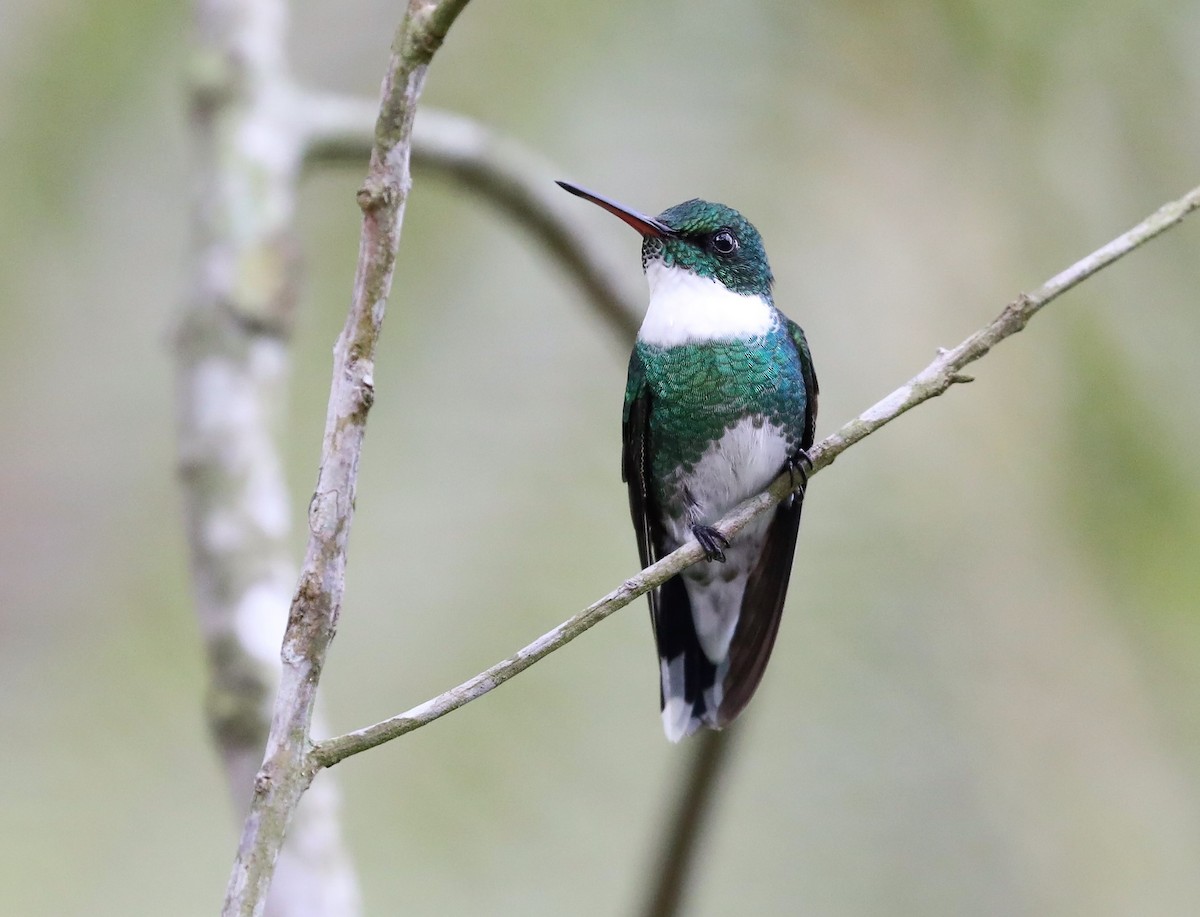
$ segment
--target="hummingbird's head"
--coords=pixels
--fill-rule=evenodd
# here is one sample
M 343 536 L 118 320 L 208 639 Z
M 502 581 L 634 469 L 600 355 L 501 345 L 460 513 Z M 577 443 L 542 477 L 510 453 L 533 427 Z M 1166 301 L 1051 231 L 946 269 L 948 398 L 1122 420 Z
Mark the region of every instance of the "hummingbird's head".
M 720 283 L 733 292 L 745 295 L 758 295 L 770 303 L 773 278 L 760 235 L 754 226 L 736 210 L 723 204 L 694 199 L 676 205 L 651 218 L 602 196 L 565 182 L 559 181 L 561 187 L 606 209 L 640 232 L 643 237 L 642 256 L 643 268 L 648 271 L 658 263 L 664 268 L 682 270 Z
M 642 260 L 644 270 L 657 260 L 668 268 L 681 268 L 703 277 L 717 280 L 734 293 L 756 294 L 770 300 L 773 279 L 761 238 L 755 227 L 736 210 L 723 204 L 693 199 L 676 205 L 660 213 L 656 221 L 670 228 L 673 232 L 660 235 L 643 233 Z

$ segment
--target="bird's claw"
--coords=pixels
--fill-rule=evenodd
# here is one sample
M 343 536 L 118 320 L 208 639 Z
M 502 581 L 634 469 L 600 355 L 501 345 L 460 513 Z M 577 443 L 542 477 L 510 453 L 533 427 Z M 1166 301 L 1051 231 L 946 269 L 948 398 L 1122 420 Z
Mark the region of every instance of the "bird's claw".
M 731 542 L 719 531 L 714 527 L 696 524 L 692 527 L 693 535 L 704 550 L 706 559 L 709 563 L 713 561 L 724 563 L 726 559 L 723 549 L 728 547 Z
M 813 468 L 813 463 L 806 450 L 800 449 L 789 457 L 786 465 L 789 475 L 789 482 L 793 491 L 798 490 L 802 498 L 805 494 L 808 478 Z

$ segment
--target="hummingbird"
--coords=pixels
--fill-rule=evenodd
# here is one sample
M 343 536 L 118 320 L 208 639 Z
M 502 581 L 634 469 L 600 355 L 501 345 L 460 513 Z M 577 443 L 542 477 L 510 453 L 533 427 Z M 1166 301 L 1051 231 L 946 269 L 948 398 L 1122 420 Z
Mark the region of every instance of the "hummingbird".
M 773 278 L 759 232 L 735 208 L 694 198 L 651 217 L 576 185 L 559 180 L 559 186 L 613 214 L 642 234 L 641 261 L 649 286 L 649 304 L 630 359 L 623 411 L 622 471 L 643 569 L 694 537 L 706 557 L 647 594 L 660 664 L 660 710 L 666 737 L 674 743 L 702 727 L 720 729 L 734 720 L 749 702 L 761 680 L 777 635 L 791 570 L 817 413 L 818 384 L 804 331 L 776 308 L 772 294 Z M 798 486 L 790 497 L 743 529 L 731 543 L 714 525 L 733 508 L 763 489 L 786 469 Z

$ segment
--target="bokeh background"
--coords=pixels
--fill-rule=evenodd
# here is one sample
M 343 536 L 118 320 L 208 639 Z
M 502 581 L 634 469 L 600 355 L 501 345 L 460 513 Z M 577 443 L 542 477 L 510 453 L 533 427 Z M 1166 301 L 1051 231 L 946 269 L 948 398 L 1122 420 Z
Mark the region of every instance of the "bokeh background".
M 1200 225 L 1186 224 L 1063 298 L 977 367 L 978 381 L 914 412 L 845 455 L 811 486 L 784 629 L 722 788 L 689 901 L 691 914 L 1195 914 L 1200 887 Z M 652 212 L 694 195 L 740 207 L 765 234 L 781 306 L 807 328 L 823 386 L 819 435 L 833 430 L 995 315 L 1002 306 L 1200 181 L 1200 5 L 1187 2 L 612 2 L 476 2 L 460 19 L 431 71 L 425 102 L 469 114 L 545 153 L 569 177 Z M 191 614 L 172 438 L 171 320 L 186 292 L 190 153 L 184 94 L 189 8 L 180 0 L 10 0 L 0 7 L 0 835 L 0 893 L 6 914 L 214 914 L 220 901 L 239 828 L 204 729 L 202 652 Z M 342 622 L 322 687 L 329 723 L 342 732 L 418 703 L 509 653 L 632 574 L 637 560 L 619 473 L 619 409 L 626 356 L 558 267 L 497 214 L 438 177 L 417 173 L 376 380 Z M 651 634 L 640 602 L 476 705 L 337 769 L 368 914 L 621 914 L 639 902 L 685 753 L 661 737 Z M 302 516 L 315 474 L 332 347 L 349 295 L 358 236 L 357 168 L 307 177 L 298 210 L 305 269 L 286 450 L 295 509 Z M 395 2 L 295 3 L 292 66 L 306 84 L 375 96 L 398 12 Z M 581 201 L 577 219 L 638 289 L 637 237 Z

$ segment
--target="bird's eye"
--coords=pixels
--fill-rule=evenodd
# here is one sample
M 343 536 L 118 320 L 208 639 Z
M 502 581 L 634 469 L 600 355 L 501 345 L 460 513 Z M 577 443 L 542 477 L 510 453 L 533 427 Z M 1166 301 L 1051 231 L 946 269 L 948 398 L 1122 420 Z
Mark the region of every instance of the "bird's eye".
M 729 229 L 722 229 L 714 233 L 710 243 L 712 248 L 717 254 L 728 255 L 732 253 L 737 249 L 738 245 L 737 239 Z

